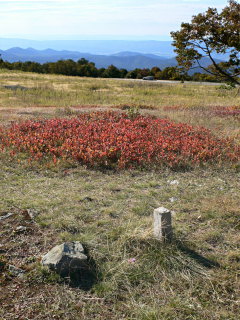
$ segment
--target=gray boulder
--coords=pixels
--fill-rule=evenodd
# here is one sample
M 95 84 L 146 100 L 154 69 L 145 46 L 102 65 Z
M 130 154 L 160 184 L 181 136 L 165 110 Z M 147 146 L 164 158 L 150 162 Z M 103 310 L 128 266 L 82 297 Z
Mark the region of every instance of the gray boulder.
M 79 274 L 80 274 L 88 269 L 88 264 L 87 262 L 88 258 L 85 253 L 85 251 L 82 245 L 78 240 L 74 242 L 70 242 L 64 243 L 53 248 L 44 256 L 43 255 L 42 264 L 43 266 L 47 266 L 50 269 L 56 272 L 63 277 L 68 277 L 72 278 Z

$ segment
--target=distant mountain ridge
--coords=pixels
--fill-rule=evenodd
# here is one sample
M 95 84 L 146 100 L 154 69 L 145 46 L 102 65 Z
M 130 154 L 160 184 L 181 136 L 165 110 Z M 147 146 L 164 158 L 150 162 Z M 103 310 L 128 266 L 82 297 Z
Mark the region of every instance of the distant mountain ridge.
M 118 68 L 123 68 L 128 70 L 132 70 L 136 68 L 151 68 L 156 66 L 162 69 L 167 67 L 176 66 L 177 62 L 175 58 L 168 58 L 152 54 L 145 54 L 137 52 L 132 52 L 126 51 L 117 53 L 110 55 L 96 55 L 88 53 L 73 51 L 64 50 L 60 51 L 55 50 L 51 49 L 38 50 L 31 48 L 24 49 L 19 47 L 15 47 L 7 50 L 0 50 L 1 55 L 3 60 L 11 62 L 19 62 L 32 61 L 42 63 L 51 62 L 55 62 L 59 60 L 63 60 L 70 59 L 76 61 L 82 58 L 89 60 L 90 62 L 94 62 L 97 68 L 106 68 L 112 64 Z M 210 59 L 203 59 L 201 63 L 205 66 L 211 65 Z M 202 69 L 194 69 L 194 72 L 200 72 Z M 217 60 L 218 63 L 222 60 Z
M 111 55 L 115 54 L 119 52 L 135 52 L 143 54 L 151 54 L 163 57 L 170 58 L 175 57 L 174 48 L 172 45 L 172 41 L 143 40 L 36 40 L 13 38 L 0 38 L 0 50 L 7 50 L 14 47 L 18 47 L 26 49 L 29 48 L 33 48 L 37 50 L 44 50 L 49 48 L 60 51 L 64 50 L 78 52 L 88 52 L 94 55 Z M 226 55 L 221 54 L 217 54 L 216 58 L 225 60 L 224 59 Z
M 174 49 L 171 41 L 163 41 L 147 40 L 143 41 L 123 40 L 44 40 L 44 41 L 24 39 L 12 38 L 0 38 L 0 49 L 5 50 L 9 49 L 13 47 L 20 47 L 25 49 L 30 47 L 39 50 L 44 50 L 49 48 L 60 51 L 64 50 L 82 52 L 88 52 L 92 54 L 103 55 L 109 55 L 114 54 L 118 52 L 123 52 L 127 51 L 132 52 L 136 52 L 146 54 L 152 54 L 170 57 L 174 56 Z
M 136 52 L 121 52 L 111 55 L 96 55 L 88 53 L 73 51 L 69 51 L 65 50 L 61 51 L 57 51 L 52 49 L 38 50 L 31 48 L 24 49 L 17 47 L 15 47 L 4 51 L 0 50 L 3 60 L 11 62 L 23 61 L 21 62 L 29 61 L 33 61 L 41 63 L 51 62 L 55 62 L 59 60 L 71 59 L 75 61 L 84 58 L 92 62 L 94 62 L 97 68 L 107 67 L 112 64 L 119 68 L 124 68 L 128 70 L 132 70 L 136 68 L 151 68 L 157 66 L 161 68 L 165 68 L 167 66 L 177 65 L 176 59 L 172 58 L 167 58 L 151 54 L 144 54 Z

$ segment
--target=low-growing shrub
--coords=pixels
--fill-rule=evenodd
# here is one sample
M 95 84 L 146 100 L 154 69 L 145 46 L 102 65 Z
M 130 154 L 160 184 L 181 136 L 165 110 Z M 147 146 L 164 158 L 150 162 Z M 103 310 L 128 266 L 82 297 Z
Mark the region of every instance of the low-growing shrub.
M 240 107 L 238 106 L 227 107 L 219 106 L 220 107 L 216 107 L 212 110 L 212 114 L 221 117 L 232 117 L 239 118 L 240 120 Z
M 234 145 L 232 141 L 227 139 L 218 139 L 208 129 L 196 127 L 181 123 L 176 123 L 169 120 L 139 115 L 132 117 L 124 113 L 110 112 L 81 113 L 78 117 L 68 119 L 64 118 L 47 120 L 27 121 L 20 123 L 14 123 L 8 128 L 1 128 L 0 137 L 3 152 L 10 150 L 12 155 L 21 152 L 27 153 L 33 159 L 52 158 L 55 162 L 59 159 L 72 159 L 92 167 L 113 167 L 117 168 L 146 167 L 158 167 L 163 165 L 174 168 L 209 162 L 217 164 L 226 161 L 235 162 L 239 160 L 240 154 L 240 147 Z

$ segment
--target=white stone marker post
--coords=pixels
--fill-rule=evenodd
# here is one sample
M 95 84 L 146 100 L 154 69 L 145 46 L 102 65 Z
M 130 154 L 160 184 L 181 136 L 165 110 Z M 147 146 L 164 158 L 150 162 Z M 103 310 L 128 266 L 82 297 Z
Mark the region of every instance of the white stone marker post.
M 159 240 L 162 241 L 171 241 L 172 237 L 172 224 L 171 211 L 163 207 L 160 207 L 154 210 L 154 237 Z

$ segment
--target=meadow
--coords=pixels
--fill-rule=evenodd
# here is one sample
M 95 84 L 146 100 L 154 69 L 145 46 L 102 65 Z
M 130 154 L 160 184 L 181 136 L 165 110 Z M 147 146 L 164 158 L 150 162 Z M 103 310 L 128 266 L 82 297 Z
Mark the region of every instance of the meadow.
M 236 320 L 239 313 L 239 284 L 240 176 L 239 152 L 240 138 L 240 99 L 236 90 L 222 84 L 210 85 L 181 83 L 175 84 L 125 80 L 81 78 L 6 71 L 0 69 L 0 162 L 0 216 L 12 212 L 12 216 L 0 222 L 0 279 L 1 283 L 0 300 L 0 319 L 64 319 L 193 320 Z M 177 166 L 156 162 L 152 165 L 134 161 L 145 154 L 134 154 L 131 163 L 116 162 L 119 148 L 113 158 L 111 151 L 98 147 L 98 153 L 92 162 L 72 152 L 73 157 L 61 156 L 57 147 L 66 150 L 66 141 L 83 127 L 76 122 L 89 116 L 96 119 L 96 112 L 108 116 L 123 113 L 120 124 L 114 117 L 113 126 L 127 130 L 141 129 L 134 139 L 141 137 L 141 150 L 151 150 L 142 143 L 149 139 L 151 148 L 157 139 L 151 123 L 167 125 L 161 137 L 169 137 L 166 154 L 170 146 L 174 146 L 174 153 L 185 158 L 187 153 L 181 154 L 175 133 L 191 135 L 198 161 L 189 158 L 186 164 Z M 77 239 L 85 244 L 96 265 L 96 281 L 88 291 L 73 287 L 40 265 L 41 256 L 56 244 Z M 170 243 L 160 243 L 153 238 L 153 210 L 161 205 L 173 211 L 174 240 Z M 24 277 L 18 277 L 9 271 L 9 264 L 25 270 Z M 198 153 L 200 146 L 211 143 L 211 157 Z M 65 134 L 62 128 L 70 123 L 74 128 L 60 145 L 59 139 Z M 58 136 L 58 144 L 53 146 L 49 131 L 54 125 L 57 129 L 53 132 Z M 109 118 L 100 136 L 108 142 Z M 33 123 L 39 127 L 41 136 L 31 135 Z M 25 147 L 37 137 L 38 150 Z M 45 158 L 46 150 L 41 139 L 48 142 L 48 150 L 53 150 Z M 33 221 L 29 219 L 28 212 L 33 212 L 36 217 Z M 154 154 L 158 154 L 163 145 L 158 145 Z M 214 148 L 218 143 L 221 147 L 219 154 Z M 25 232 L 19 232 L 19 226 L 26 226 Z M 106 154 L 113 160 L 106 164 Z M 131 146 L 129 139 L 126 151 Z M 104 159 L 96 165 L 98 159 Z M 148 129 L 143 132 L 144 125 Z M 26 131 L 27 123 L 30 129 Z M 125 159 L 129 159 L 128 152 Z

